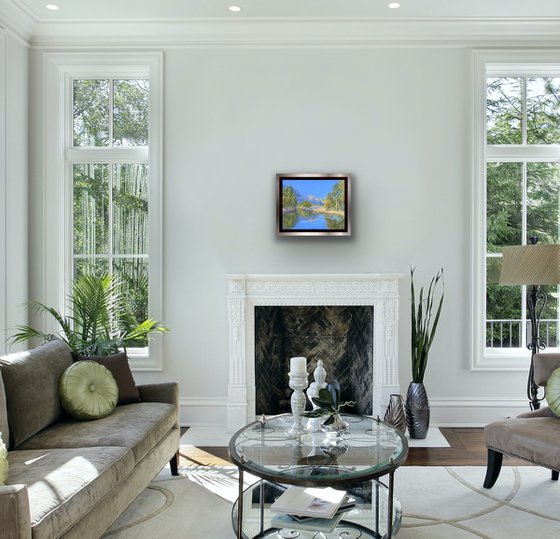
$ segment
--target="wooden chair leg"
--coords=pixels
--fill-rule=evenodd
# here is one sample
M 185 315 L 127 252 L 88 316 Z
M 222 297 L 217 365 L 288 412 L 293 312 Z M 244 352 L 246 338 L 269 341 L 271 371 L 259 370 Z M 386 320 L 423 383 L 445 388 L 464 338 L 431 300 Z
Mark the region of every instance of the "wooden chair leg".
M 559 478 L 559 471 L 557 470 L 552 470 L 551 477 L 552 480 L 557 481 Z
M 179 450 L 177 450 L 177 451 L 170 461 L 170 465 L 171 473 L 174 476 L 178 476 L 178 470 L 179 454 Z
M 487 465 L 487 470 L 485 479 L 483 484 L 484 488 L 490 489 L 495 483 L 499 475 L 501 469 L 503 458 L 503 454 L 488 448 Z

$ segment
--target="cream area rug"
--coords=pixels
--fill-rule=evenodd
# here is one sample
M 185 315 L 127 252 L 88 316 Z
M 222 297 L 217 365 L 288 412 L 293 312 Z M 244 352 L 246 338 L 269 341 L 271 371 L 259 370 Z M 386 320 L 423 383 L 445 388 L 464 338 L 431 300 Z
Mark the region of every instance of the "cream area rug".
M 495 486 L 491 490 L 482 489 L 485 467 L 403 467 L 396 471 L 395 488 L 402 506 L 403 518 L 398 538 L 439 539 L 467 539 L 471 538 L 502 539 L 521 538 L 525 539 L 560 538 L 560 482 L 551 481 L 549 471 L 538 467 L 504 467 Z M 125 539 L 150 539 L 158 537 L 196 539 L 234 539 L 230 518 L 231 505 L 237 495 L 237 469 L 230 466 L 181 466 L 181 478 L 160 475 L 137 499 L 106 534 L 106 538 Z

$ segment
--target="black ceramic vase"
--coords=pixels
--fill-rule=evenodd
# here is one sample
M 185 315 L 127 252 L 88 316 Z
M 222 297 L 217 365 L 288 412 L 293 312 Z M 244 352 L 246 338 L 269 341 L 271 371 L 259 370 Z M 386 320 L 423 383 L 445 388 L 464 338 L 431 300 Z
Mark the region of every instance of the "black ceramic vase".
M 417 382 L 411 382 L 408 387 L 406 403 L 406 421 L 410 437 L 414 439 L 422 439 L 426 438 L 429 426 L 430 416 L 429 404 L 427 394 L 423 383 Z
M 390 397 L 389 403 L 384 416 L 384 422 L 390 425 L 402 434 L 404 434 L 406 430 L 406 417 L 403 397 L 399 394 L 391 394 Z

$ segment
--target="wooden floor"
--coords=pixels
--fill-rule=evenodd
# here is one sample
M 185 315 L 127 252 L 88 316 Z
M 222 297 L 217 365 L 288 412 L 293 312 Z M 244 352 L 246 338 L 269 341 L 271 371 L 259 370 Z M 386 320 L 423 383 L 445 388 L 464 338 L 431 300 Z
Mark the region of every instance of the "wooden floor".
M 437 448 L 410 448 L 405 465 L 422 466 L 485 466 L 487 452 L 484 440 L 484 433 L 483 428 L 440 428 L 442 433 L 449 443 L 451 447 Z M 189 447 L 188 451 L 182 451 L 182 461 L 194 465 L 225 465 L 230 463 L 227 447 Z M 526 461 L 505 457 L 503 465 L 531 465 Z

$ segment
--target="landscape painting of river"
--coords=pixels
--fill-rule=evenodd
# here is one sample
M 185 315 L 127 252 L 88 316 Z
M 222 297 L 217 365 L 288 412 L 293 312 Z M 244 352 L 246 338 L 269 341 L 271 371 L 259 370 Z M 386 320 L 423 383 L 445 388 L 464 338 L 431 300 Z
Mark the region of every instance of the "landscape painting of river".
M 319 175 L 313 174 L 278 174 L 277 178 L 278 184 L 278 234 L 283 235 L 350 235 L 349 205 L 350 197 L 350 175 L 334 174 Z

